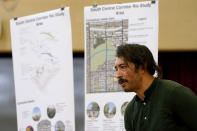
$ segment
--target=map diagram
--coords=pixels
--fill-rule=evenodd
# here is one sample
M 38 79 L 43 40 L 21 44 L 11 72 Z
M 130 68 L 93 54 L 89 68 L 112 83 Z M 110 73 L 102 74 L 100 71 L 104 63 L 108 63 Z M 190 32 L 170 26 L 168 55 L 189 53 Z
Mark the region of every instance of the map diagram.
M 30 31 L 24 29 L 22 33 L 21 31 L 20 38 L 19 52 L 21 59 L 21 76 L 25 79 L 31 80 L 32 82 L 36 84 L 37 87 L 41 89 L 45 88 L 48 83 L 58 72 L 60 68 L 60 62 L 58 58 L 57 54 L 55 51 L 58 47 L 58 42 L 52 34 L 53 33 L 47 32 L 28 32 Z
M 86 91 L 87 93 L 118 92 L 123 91 L 121 86 L 120 87 L 116 78 L 116 73 L 114 69 L 115 57 L 115 53 L 116 47 L 124 43 L 128 43 L 128 19 L 116 19 L 110 18 L 108 19 L 101 19 L 87 20 L 86 23 L 86 84 Z

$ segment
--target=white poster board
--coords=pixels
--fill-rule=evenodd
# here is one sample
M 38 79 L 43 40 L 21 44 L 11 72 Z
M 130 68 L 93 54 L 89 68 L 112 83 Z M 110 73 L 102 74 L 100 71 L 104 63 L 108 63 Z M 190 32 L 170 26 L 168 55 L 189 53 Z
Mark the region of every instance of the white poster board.
M 116 73 L 114 69 L 116 47 L 124 43 L 134 43 L 146 45 L 150 49 L 153 54 L 155 60 L 157 61 L 158 57 L 158 1 L 147 1 L 145 2 L 127 3 L 108 5 L 102 5 L 87 7 L 85 7 L 84 11 L 85 19 L 84 23 L 85 31 L 84 33 L 85 37 L 85 131 L 124 131 L 124 113 L 127 103 L 133 99 L 134 93 L 127 93 L 123 92 L 122 87 L 118 83 L 116 77 Z
M 65 8 L 54 10 L 33 15 L 17 18 L 10 21 L 12 49 L 14 72 L 17 114 L 18 131 L 75 131 L 74 108 L 74 96 L 73 73 L 73 63 L 71 29 L 69 7 Z

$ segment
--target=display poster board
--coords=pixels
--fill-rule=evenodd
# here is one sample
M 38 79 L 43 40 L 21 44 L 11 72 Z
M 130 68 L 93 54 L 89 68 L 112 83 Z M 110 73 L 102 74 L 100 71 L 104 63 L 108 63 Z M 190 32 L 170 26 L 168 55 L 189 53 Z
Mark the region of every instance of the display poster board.
M 75 131 L 74 108 L 74 95 L 73 72 L 73 64 L 72 43 L 71 28 L 69 8 L 67 7 L 33 15 L 17 18 L 10 20 L 11 36 L 14 72 L 15 88 L 16 99 L 17 115 L 17 121 L 18 131 Z
M 101 5 L 85 7 L 84 11 L 85 19 L 84 23 L 85 47 L 85 131 L 125 131 L 124 126 L 124 112 L 127 105 L 129 101 L 131 101 L 135 93 L 125 93 L 122 88 L 118 83 L 116 76 L 116 71 L 114 70 L 115 56 L 116 47 L 122 44 L 129 43 L 136 43 L 146 45 L 150 49 L 154 56 L 154 58 L 157 62 L 158 56 L 158 1 L 147 1 L 145 2 L 127 3 L 108 5 Z

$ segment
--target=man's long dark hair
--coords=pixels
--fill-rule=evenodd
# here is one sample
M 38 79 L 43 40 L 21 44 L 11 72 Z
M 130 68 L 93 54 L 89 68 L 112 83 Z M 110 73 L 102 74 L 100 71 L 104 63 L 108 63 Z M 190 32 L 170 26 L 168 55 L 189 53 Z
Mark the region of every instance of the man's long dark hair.
M 156 63 L 151 52 L 146 46 L 137 44 L 123 44 L 119 46 L 118 45 L 116 52 L 116 57 L 121 57 L 127 62 L 131 62 L 136 66 L 134 67 L 138 70 L 140 66 L 144 69 L 149 73 L 149 74 L 154 75 L 156 71 L 157 73 L 157 77 L 161 78 L 161 71 L 159 67 Z

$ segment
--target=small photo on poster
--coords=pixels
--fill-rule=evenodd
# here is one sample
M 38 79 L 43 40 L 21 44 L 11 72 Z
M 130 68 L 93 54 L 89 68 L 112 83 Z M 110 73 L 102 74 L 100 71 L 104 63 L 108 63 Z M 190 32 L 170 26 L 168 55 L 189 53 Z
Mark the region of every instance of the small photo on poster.
M 99 105 L 95 102 L 92 102 L 88 105 L 87 110 L 87 114 L 90 119 L 94 119 L 98 118 L 100 110 L 100 109 Z
M 41 117 L 40 107 L 39 109 L 39 107 L 35 107 L 33 110 L 33 114 L 32 119 L 35 121 L 39 121 Z
M 116 112 L 116 107 L 114 103 L 110 102 L 109 102 L 105 104 L 104 109 L 104 115 L 108 118 L 113 118 L 115 116 Z
M 26 129 L 26 131 L 34 131 L 33 127 L 32 126 L 28 126 Z
M 54 105 L 49 105 L 47 108 L 47 114 L 50 119 L 54 118 L 54 117 L 56 113 L 56 109 Z
M 57 123 L 55 125 L 55 131 L 65 131 L 65 126 L 63 122 L 61 121 L 57 121 Z
M 125 112 L 125 111 L 128 104 L 128 102 L 124 102 L 121 107 L 121 113 L 123 117 Z

